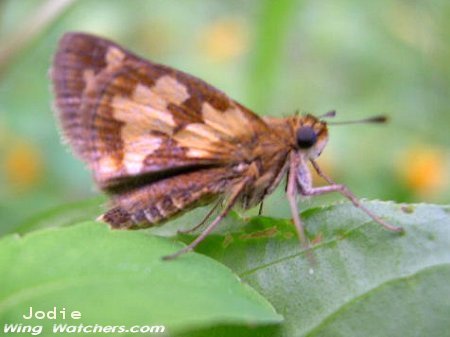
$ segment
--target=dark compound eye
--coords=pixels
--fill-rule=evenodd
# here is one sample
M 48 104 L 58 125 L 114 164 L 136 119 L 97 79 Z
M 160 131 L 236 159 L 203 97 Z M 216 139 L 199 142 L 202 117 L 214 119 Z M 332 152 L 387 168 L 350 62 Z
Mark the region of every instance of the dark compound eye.
M 297 132 L 297 143 L 299 147 L 303 149 L 307 149 L 311 147 L 315 144 L 317 140 L 317 136 L 315 132 L 311 127 L 305 126 L 304 127 L 300 127 Z

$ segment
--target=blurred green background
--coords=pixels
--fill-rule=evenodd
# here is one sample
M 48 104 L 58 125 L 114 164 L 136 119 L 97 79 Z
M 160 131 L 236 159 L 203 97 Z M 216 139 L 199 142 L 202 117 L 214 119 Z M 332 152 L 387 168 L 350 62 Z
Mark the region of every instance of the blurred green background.
M 415 1 L 385 0 L 373 1 L 341 0 L 337 1 L 267 0 L 184 0 L 180 1 L 146 0 L 48 0 L 2 0 L 0 6 L 0 232 L 11 231 L 37 213 L 68 203 L 87 199 L 99 194 L 94 187 L 89 173 L 61 142 L 53 112 L 48 69 L 58 40 L 65 31 L 86 31 L 110 38 L 141 55 L 196 75 L 224 91 L 235 99 L 262 115 L 287 116 L 297 111 L 321 114 L 333 109 L 339 111 L 336 120 L 347 120 L 385 113 L 392 119 L 387 126 L 356 125 L 330 127 L 330 142 L 320 160 L 324 170 L 339 182 L 347 184 L 358 196 L 402 202 L 424 202 L 447 203 L 449 199 L 450 143 L 450 2 L 446 0 Z M 267 203 L 265 214 L 288 217 L 287 204 L 279 190 Z

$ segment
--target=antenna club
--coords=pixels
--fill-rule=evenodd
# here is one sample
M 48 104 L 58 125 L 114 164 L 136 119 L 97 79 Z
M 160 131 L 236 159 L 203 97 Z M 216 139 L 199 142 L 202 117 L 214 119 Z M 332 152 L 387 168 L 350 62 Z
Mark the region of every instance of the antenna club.
M 371 122 L 378 123 L 385 123 L 389 122 L 389 118 L 388 117 L 384 115 L 379 115 L 381 116 L 376 116 L 370 119 Z

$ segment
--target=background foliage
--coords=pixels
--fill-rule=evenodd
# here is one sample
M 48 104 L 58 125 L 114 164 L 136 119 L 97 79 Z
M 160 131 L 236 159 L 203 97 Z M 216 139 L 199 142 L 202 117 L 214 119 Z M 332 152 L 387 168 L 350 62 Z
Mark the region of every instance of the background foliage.
M 52 111 L 52 97 L 47 73 L 58 38 L 67 30 L 86 31 L 108 37 L 151 59 L 186 71 L 206 80 L 262 115 L 286 116 L 298 111 L 320 114 L 332 109 L 337 109 L 339 121 L 384 113 L 390 116 L 392 122 L 386 126 L 336 126 L 331 129 L 330 142 L 321 159 L 324 169 L 337 180 L 347 184 L 360 196 L 400 201 L 425 201 L 442 203 L 449 200 L 449 140 L 448 134 L 450 97 L 447 92 L 450 87 L 450 2 L 437 0 L 429 1 L 384 0 L 373 2 L 346 0 L 329 2 L 292 0 L 270 1 L 204 1 L 196 0 L 174 1 L 105 1 L 23 1 L 0 1 L 0 128 L 0 232 L 11 230 L 37 212 L 71 201 L 77 201 L 96 194 L 89 174 L 61 143 Z M 279 192 L 267 202 L 267 213 L 275 215 L 286 214 L 287 204 Z M 29 28 L 33 23 L 47 19 L 55 4 L 67 6 L 43 29 Z M 22 36 L 31 38 L 6 61 L 1 55 L 13 51 Z

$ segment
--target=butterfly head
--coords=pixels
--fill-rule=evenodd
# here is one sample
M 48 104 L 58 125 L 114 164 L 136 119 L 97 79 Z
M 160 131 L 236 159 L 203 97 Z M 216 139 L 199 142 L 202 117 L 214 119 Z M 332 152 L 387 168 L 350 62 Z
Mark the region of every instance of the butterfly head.
M 294 120 L 294 128 L 296 141 L 295 144 L 296 149 L 304 153 L 307 159 L 315 159 L 321 154 L 328 141 L 328 132 L 327 125 L 337 125 L 360 124 L 379 124 L 386 123 L 388 119 L 386 116 L 382 115 L 375 116 L 363 119 L 355 120 L 332 122 L 326 122 L 321 119 L 326 118 L 332 118 L 336 116 L 336 111 L 332 110 L 318 117 L 313 116 L 309 114 L 302 116 L 296 116 Z
M 308 159 L 314 159 L 318 157 L 321 153 L 326 145 L 328 141 L 328 131 L 326 122 L 322 121 L 317 118 L 309 114 L 304 116 L 298 116 L 295 125 L 295 146 L 297 150 L 305 154 Z

